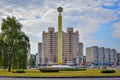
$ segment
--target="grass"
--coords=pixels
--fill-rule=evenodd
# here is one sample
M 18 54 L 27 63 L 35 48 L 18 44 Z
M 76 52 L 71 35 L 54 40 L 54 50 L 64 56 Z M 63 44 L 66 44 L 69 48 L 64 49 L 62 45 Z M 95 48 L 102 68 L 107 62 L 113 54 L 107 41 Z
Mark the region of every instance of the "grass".
M 33 77 L 31 76 L 38 77 L 48 77 L 55 76 L 53 77 L 57 76 L 59 77 L 62 76 L 69 76 L 67 77 L 72 76 L 74 77 L 83 76 L 81 77 L 86 76 L 120 76 L 120 70 L 116 70 L 116 73 L 109 73 L 107 74 L 101 73 L 102 69 L 88 69 L 85 71 L 62 71 L 55 73 L 43 73 L 38 70 L 24 70 L 27 72 L 23 73 L 15 73 L 9 72 L 6 70 L 0 70 L 0 76 L 29 76 Z

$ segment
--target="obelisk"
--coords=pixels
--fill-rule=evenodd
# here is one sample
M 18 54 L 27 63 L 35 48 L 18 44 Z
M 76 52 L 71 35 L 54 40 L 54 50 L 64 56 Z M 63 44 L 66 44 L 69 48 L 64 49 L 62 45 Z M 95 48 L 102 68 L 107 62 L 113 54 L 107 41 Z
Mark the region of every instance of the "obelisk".
M 62 63 L 62 17 L 61 12 L 62 14 L 63 8 L 62 7 L 58 7 L 57 10 L 59 14 L 58 17 L 58 65 L 61 65 Z

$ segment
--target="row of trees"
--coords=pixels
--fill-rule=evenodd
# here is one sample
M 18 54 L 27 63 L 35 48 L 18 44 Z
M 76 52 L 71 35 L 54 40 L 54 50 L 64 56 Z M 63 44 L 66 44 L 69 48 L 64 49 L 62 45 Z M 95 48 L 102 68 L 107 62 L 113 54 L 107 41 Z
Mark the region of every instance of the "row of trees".
M 17 21 L 15 17 L 9 17 L 9 15 L 6 19 L 2 19 L 1 27 L 0 40 L 0 67 L 5 69 L 8 68 L 8 71 L 11 71 L 11 69 L 18 69 L 22 68 L 22 69 L 26 68 L 27 62 L 27 56 L 28 50 L 30 46 L 29 41 L 29 39 L 23 31 L 21 30 L 23 26 L 22 25 L 20 22 Z

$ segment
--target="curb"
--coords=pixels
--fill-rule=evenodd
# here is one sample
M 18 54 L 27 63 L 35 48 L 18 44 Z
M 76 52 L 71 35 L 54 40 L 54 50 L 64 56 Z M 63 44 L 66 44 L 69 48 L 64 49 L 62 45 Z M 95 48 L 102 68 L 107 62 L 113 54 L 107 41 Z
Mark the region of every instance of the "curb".
M 53 77 L 55 76 L 51 77 L 53 76 L 49 77 L 46 77 L 42 76 L 44 77 L 34 76 L 30 77 L 32 76 L 0 76 L 0 78 L 115 78 L 120 78 L 120 76 L 75 76 L 77 77 L 72 76 L 68 76 L 64 77 L 60 76 L 60 77 L 59 76 Z

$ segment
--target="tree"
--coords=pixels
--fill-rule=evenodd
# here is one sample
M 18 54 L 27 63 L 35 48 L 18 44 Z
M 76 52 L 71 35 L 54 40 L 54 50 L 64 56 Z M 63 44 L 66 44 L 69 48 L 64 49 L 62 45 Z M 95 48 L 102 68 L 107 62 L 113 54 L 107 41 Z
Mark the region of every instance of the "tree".
M 26 62 L 28 60 L 26 60 L 29 43 L 29 39 L 26 35 L 21 29 L 22 28 L 22 24 L 21 23 L 17 21 L 15 17 L 9 17 L 9 15 L 6 19 L 2 19 L 2 24 L 1 29 L 2 33 L 0 34 L 2 34 L 3 46 L 4 44 L 3 49 L 3 55 L 5 55 L 4 57 L 5 63 L 4 61 L 3 65 L 5 68 L 7 64 L 8 70 L 9 71 L 11 71 L 11 67 L 14 68 L 25 68 Z
M 2 56 L 3 58 L 2 53 L 2 35 L 0 33 L 0 67 L 2 67 Z
M 30 65 L 31 67 L 35 67 L 36 61 L 36 56 L 33 54 L 31 54 L 30 57 Z

